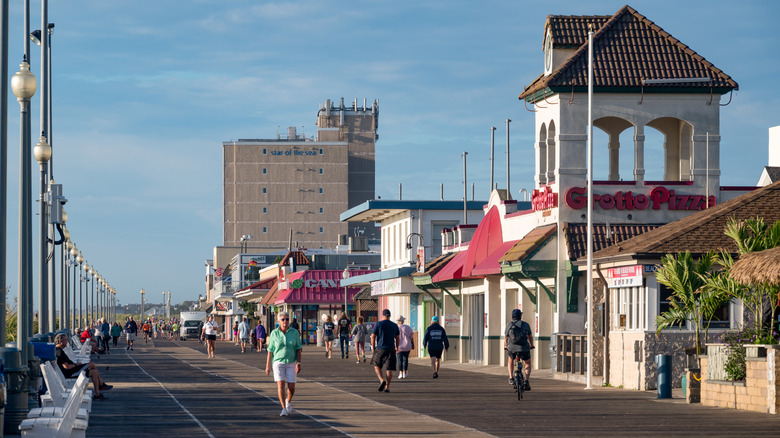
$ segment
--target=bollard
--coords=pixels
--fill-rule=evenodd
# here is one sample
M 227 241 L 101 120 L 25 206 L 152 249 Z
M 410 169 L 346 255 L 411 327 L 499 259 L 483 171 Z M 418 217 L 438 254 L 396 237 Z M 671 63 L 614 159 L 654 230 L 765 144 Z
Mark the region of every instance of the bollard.
M 4 423 L 3 424 L 4 435 L 18 435 L 19 431 L 18 427 L 26 417 L 28 412 L 28 395 L 27 391 L 28 383 L 28 368 L 23 365 L 20 350 L 14 347 L 5 347 L 0 349 L 0 357 L 2 357 L 4 362 L 4 373 L 7 392 Z
M 659 399 L 672 398 L 672 358 L 668 355 L 659 355 L 661 354 L 655 356 L 655 362 L 657 366 L 657 398 Z

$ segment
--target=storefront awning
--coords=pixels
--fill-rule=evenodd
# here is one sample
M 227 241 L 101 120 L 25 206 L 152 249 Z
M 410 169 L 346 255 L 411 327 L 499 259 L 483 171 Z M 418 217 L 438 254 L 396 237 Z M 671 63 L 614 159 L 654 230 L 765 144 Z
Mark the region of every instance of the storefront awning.
M 290 274 L 282 286 L 287 288 L 280 289 L 280 293 L 273 303 L 277 305 L 284 304 L 335 304 L 344 303 L 345 299 L 349 302 L 354 303 L 354 296 L 361 291 L 362 287 L 339 287 L 342 274 L 342 270 L 307 270 Z M 366 270 L 355 270 L 349 272 L 353 275 L 363 275 L 376 271 Z
M 276 282 L 262 300 L 260 301 L 260 305 L 273 305 L 274 302 L 279 293 L 278 284 Z
M 501 267 L 499 260 L 504 257 L 507 252 L 519 241 L 517 240 L 516 240 L 506 242 L 501 245 L 489 255 L 471 271 L 471 275 L 477 275 L 482 276 L 486 275 L 501 274 Z
M 234 293 L 234 297 L 238 299 L 249 301 L 262 299 L 277 282 L 277 277 L 272 277 L 257 282 Z
M 464 265 L 467 257 L 467 251 L 461 251 L 454 256 L 439 272 L 432 277 L 432 283 L 439 283 L 457 279 L 467 279 L 463 274 Z

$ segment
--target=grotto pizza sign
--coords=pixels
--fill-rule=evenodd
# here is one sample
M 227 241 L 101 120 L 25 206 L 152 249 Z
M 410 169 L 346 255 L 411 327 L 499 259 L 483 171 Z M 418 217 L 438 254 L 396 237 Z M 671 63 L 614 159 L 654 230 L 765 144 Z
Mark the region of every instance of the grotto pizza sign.
M 635 194 L 631 191 L 618 191 L 613 194 L 593 194 L 594 205 L 604 210 L 644 210 L 648 209 L 657 210 L 703 210 L 707 208 L 706 196 L 700 195 L 679 194 L 675 190 L 660 186 L 652 189 L 648 195 L 642 194 Z M 587 189 L 583 187 L 573 187 L 566 192 L 565 201 L 566 205 L 573 209 L 584 209 L 587 205 Z M 716 205 L 716 196 L 709 196 L 709 207 Z

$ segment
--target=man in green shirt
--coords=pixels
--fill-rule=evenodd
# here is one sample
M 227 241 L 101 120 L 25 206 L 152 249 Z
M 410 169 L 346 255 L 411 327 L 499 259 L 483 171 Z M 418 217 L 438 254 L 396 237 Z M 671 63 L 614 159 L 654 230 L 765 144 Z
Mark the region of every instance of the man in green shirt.
M 280 312 L 278 316 L 279 327 L 271 332 L 268 338 L 267 351 L 266 375 L 270 375 L 272 368 L 274 373 L 274 379 L 277 383 L 278 395 L 282 409 L 280 416 L 286 416 L 292 412 L 291 400 L 295 391 L 296 376 L 300 371 L 302 346 L 300 334 L 296 329 L 290 327 L 290 318 L 288 312 Z
M 178 340 L 179 338 L 179 327 L 178 323 L 174 322 L 172 326 L 172 338 Z

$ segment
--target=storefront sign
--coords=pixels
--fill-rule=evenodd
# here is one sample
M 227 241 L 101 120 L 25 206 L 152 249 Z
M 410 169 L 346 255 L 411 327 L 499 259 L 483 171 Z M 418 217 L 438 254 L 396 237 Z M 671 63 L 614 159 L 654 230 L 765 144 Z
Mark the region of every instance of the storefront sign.
M 644 265 L 636 265 L 634 266 L 627 266 L 615 268 L 609 268 L 607 274 L 608 288 L 634 287 L 641 287 L 643 284 L 643 279 Z
M 667 210 L 703 210 L 707 208 L 706 197 L 701 195 L 682 195 L 663 187 L 654 187 L 649 196 L 642 194 L 635 194 L 631 191 L 619 191 L 612 194 L 593 194 L 594 206 L 598 206 L 604 210 L 644 210 L 649 207 L 654 210 L 660 210 L 665 205 Z M 587 189 L 582 187 L 573 187 L 566 192 L 565 202 L 571 209 L 581 209 L 587 206 Z M 710 196 L 709 207 L 715 206 L 716 202 L 715 196 Z
M 417 262 L 416 264 L 417 272 L 423 273 L 425 270 L 425 250 L 424 246 L 419 246 L 417 249 Z
M 558 194 L 553 192 L 551 187 L 546 186 L 541 188 L 533 190 L 531 195 L 532 211 L 538 211 L 545 210 L 554 208 L 558 206 Z
M 448 327 L 460 327 L 461 320 L 461 316 L 459 314 L 455 313 L 453 314 L 445 314 L 444 317 L 444 322 L 445 328 Z

